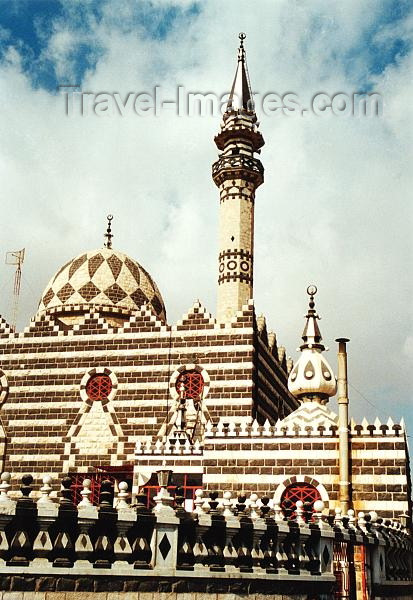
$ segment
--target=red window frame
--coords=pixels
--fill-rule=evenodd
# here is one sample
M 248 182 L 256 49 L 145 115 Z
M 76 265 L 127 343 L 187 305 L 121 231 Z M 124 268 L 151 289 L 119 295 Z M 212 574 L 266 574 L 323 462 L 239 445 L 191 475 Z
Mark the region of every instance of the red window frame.
M 180 387 L 183 382 L 185 389 L 185 398 L 192 399 L 199 399 L 202 395 L 204 387 L 204 380 L 201 373 L 195 369 L 184 371 L 179 375 L 176 381 L 175 387 L 178 394 L 181 392 Z
M 305 482 L 297 482 L 289 485 L 284 491 L 281 497 L 280 506 L 287 518 L 294 518 L 296 515 L 296 502 L 300 500 L 303 501 L 304 517 L 307 521 L 311 520 L 314 509 L 314 504 L 316 500 L 321 500 L 321 495 L 315 486 Z
M 113 467 L 107 466 L 101 467 L 97 467 L 95 472 L 68 474 L 72 479 L 73 500 L 76 505 L 82 500 L 83 483 L 84 479 L 90 479 L 91 483 L 90 487 L 91 493 L 88 499 L 96 506 L 99 502 L 100 486 L 102 481 L 106 480 L 110 480 L 114 486 L 116 492 L 118 484 L 122 481 L 128 482 L 128 491 L 131 492 L 133 481 L 133 465 L 125 465 L 121 467 Z M 176 487 L 182 487 L 185 500 L 194 501 L 196 490 L 202 488 L 202 474 L 185 474 L 173 473 L 173 483 L 167 487 L 171 495 L 175 495 Z M 143 486 L 143 490 L 146 496 L 146 504 L 147 508 L 153 508 L 155 504 L 153 499 L 158 493 L 160 489 L 157 482 L 157 474 L 153 473 L 148 483 Z
M 110 394 L 112 390 L 113 386 L 112 381 L 107 374 L 93 374 L 87 382 L 86 387 L 86 393 L 89 399 L 93 401 L 99 401 L 106 400 Z

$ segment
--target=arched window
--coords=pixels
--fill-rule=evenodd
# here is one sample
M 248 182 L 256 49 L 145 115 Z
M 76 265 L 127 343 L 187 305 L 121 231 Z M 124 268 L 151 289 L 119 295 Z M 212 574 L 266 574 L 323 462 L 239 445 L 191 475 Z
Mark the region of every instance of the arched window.
M 175 386 L 177 393 L 180 394 L 180 389 L 182 382 L 185 388 L 185 396 L 187 399 L 191 399 L 195 401 L 199 400 L 201 398 L 204 386 L 204 380 L 201 373 L 194 369 L 184 371 L 180 374 L 176 381 Z
M 281 497 L 281 501 L 280 505 L 284 513 L 287 518 L 293 518 L 295 514 L 296 501 L 303 501 L 304 516 L 306 521 L 310 521 L 314 510 L 314 504 L 316 500 L 321 500 L 321 496 L 318 490 L 311 484 L 304 482 L 297 482 L 289 485 L 284 491 Z
M 107 374 L 96 374 L 91 376 L 86 385 L 86 393 L 89 399 L 94 401 L 98 400 L 102 401 L 107 399 L 112 390 L 112 382 L 110 378 Z

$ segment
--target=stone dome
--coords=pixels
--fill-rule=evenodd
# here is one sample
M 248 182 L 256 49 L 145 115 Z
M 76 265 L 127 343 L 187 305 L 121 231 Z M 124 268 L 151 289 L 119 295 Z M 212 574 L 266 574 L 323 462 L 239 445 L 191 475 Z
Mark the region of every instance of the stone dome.
M 147 303 L 161 320 L 166 320 L 166 313 L 162 297 L 155 282 L 141 265 L 126 255 L 111 248 L 101 248 L 83 253 L 71 260 L 58 270 L 46 287 L 39 304 L 38 312 L 42 312 L 67 313 L 72 309 L 78 311 L 88 307 L 105 307 L 113 309 L 113 313 L 125 311 L 136 311 Z

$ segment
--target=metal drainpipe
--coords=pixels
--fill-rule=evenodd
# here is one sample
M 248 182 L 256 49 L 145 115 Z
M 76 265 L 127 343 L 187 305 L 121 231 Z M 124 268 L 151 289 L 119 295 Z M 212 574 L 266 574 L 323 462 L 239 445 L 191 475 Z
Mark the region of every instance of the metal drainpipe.
M 339 498 L 342 514 L 347 514 L 350 504 L 350 487 L 351 485 L 349 467 L 349 427 L 348 406 L 349 402 L 348 395 L 347 364 L 347 355 L 346 344 L 350 340 L 346 338 L 339 338 L 335 340 L 339 343 L 338 356 L 338 376 L 337 380 L 339 417 Z

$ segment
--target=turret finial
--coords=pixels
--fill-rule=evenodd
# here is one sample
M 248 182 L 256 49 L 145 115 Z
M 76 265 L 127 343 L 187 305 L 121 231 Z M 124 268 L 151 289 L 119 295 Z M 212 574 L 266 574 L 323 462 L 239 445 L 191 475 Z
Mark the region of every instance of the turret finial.
M 245 56 L 244 41 L 246 38 L 246 34 L 242 32 L 239 34 L 240 43 L 238 51 L 238 61 L 243 61 L 245 60 Z
M 106 232 L 104 235 L 104 239 L 105 237 L 107 241 L 104 243 L 104 247 L 111 249 L 112 247 L 112 238 L 114 237 L 111 231 L 111 222 L 113 219 L 113 215 L 109 214 L 108 216 L 107 214 L 107 219 L 108 223 Z
M 307 313 L 305 317 L 307 321 L 303 331 L 302 337 L 304 344 L 301 349 L 315 346 L 324 351 L 324 345 L 321 343 L 322 339 L 321 333 L 317 322 L 320 318 L 315 309 L 315 304 L 314 297 L 317 293 L 317 288 L 314 284 L 310 284 L 307 288 L 307 293 L 309 296 L 309 305 Z
M 316 312 L 314 297 L 317 292 L 317 288 L 314 284 L 307 287 L 307 293 L 309 297 L 309 306 L 306 316 L 306 324 L 302 335 L 303 343 L 300 347 L 301 355 L 291 372 L 289 376 L 288 387 L 291 393 L 302 401 L 315 401 L 323 403 L 327 402 L 328 398 L 332 396 L 336 393 L 336 381 L 332 370 L 322 353 L 326 349 L 322 341 L 322 337 L 317 322 L 320 318 Z

